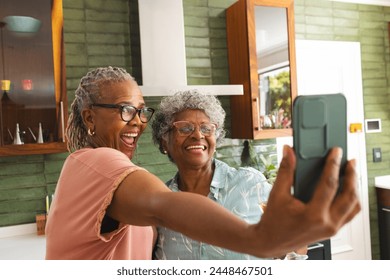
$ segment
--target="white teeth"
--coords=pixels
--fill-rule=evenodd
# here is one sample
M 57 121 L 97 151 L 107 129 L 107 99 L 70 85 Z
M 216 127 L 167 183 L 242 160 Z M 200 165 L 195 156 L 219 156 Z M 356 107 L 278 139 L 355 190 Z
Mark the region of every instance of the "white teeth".
M 200 149 L 204 150 L 207 148 L 205 146 L 201 145 L 193 145 L 195 146 L 190 146 L 186 147 L 187 150 L 196 149 Z
M 138 133 L 126 133 L 122 134 L 123 136 L 128 137 L 134 137 L 134 138 L 138 136 Z

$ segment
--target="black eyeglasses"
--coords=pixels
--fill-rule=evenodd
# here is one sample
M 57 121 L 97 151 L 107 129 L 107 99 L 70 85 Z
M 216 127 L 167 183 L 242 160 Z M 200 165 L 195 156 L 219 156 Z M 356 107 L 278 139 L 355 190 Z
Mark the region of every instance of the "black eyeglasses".
M 153 115 L 155 111 L 153 108 L 148 107 L 144 107 L 140 109 L 137 109 L 136 107 L 129 105 L 109 104 L 92 104 L 92 106 L 107 108 L 114 108 L 119 109 L 121 114 L 121 118 L 124 122 L 128 122 L 132 120 L 138 112 L 138 115 L 142 123 L 146 123 L 150 120 Z
M 196 125 L 190 122 L 186 121 L 177 121 L 172 123 L 175 128 L 180 136 L 188 136 L 192 134 L 195 130 Z M 201 134 L 208 137 L 213 135 L 214 134 L 217 127 L 217 125 L 213 123 L 203 123 L 198 126 Z

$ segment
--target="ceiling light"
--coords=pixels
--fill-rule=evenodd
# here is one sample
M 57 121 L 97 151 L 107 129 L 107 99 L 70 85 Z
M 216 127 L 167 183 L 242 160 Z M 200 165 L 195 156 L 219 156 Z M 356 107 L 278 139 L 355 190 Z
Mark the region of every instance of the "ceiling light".
M 41 25 L 41 21 L 35 18 L 27 16 L 8 16 L 3 19 L 3 21 L 7 23 L 6 28 L 7 26 L 7 29 L 13 32 L 22 33 L 36 33 L 39 29 Z

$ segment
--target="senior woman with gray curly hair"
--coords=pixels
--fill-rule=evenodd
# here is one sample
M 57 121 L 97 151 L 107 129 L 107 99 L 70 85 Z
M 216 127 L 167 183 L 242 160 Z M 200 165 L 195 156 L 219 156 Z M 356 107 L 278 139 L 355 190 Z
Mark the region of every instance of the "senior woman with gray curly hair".
M 171 161 L 177 166 L 178 170 L 177 174 L 165 184 L 174 192 L 188 192 L 200 194 L 209 198 L 230 211 L 244 221 L 253 224 L 259 222 L 262 212 L 259 203 L 267 200 L 271 187 L 262 173 L 251 167 L 234 168 L 215 158 L 214 155 L 217 145 L 223 141 L 225 135 L 224 124 L 226 114 L 219 101 L 216 97 L 200 93 L 195 90 L 179 92 L 162 100 L 152 125 L 153 142 L 158 145 L 160 151 L 168 156 Z M 158 239 L 155 247 L 154 258 L 159 259 L 257 259 L 256 257 L 246 254 L 242 254 L 191 239 L 183 234 L 164 227 L 158 227 Z
M 219 100 L 213 96 L 202 94 L 195 90 L 191 91 L 188 91 L 176 93 L 175 95 L 164 98 L 159 106 L 159 111 L 155 116 L 152 124 L 153 134 L 152 134 L 154 142 L 158 145 L 160 152 L 165 153 L 166 151 L 163 147 L 163 138 L 168 138 L 168 132 L 172 129 L 172 125 L 175 120 L 175 116 L 176 114 L 186 110 L 199 110 L 204 112 L 215 125 L 216 126 L 215 133 L 215 137 L 217 144 L 221 144 L 225 136 L 224 123 L 226 114 Z

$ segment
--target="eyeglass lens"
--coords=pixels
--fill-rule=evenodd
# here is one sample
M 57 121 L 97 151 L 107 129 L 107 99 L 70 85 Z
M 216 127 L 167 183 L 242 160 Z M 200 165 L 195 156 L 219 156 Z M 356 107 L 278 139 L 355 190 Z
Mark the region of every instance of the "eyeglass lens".
M 195 125 L 192 123 L 184 121 L 179 121 L 172 124 L 177 128 L 179 135 L 183 136 L 187 136 L 192 134 L 195 130 Z M 204 123 L 199 125 L 199 129 L 201 133 L 205 136 L 210 136 L 214 134 L 216 128 L 215 124 L 211 123 Z
M 121 114 L 123 121 L 128 122 L 132 120 L 138 112 L 141 122 L 145 123 L 149 121 L 152 116 L 154 112 L 154 110 L 150 108 L 145 107 L 147 108 L 136 109 L 135 107 L 129 106 L 123 106 L 121 112 Z

